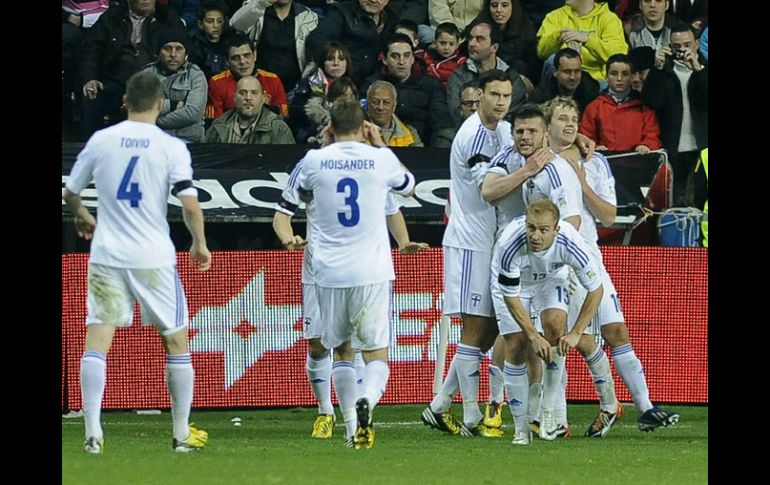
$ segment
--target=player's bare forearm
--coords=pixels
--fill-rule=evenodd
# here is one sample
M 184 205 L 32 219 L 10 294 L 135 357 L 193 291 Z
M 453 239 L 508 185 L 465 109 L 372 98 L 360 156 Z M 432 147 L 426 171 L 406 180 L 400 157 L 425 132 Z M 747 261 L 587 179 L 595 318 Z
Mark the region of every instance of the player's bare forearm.
M 403 254 L 413 254 L 429 247 L 426 243 L 418 242 L 412 242 L 410 239 L 403 215 L 400 210 L 398 212 L 387 216 L 387 224 L 390 232 L 398 245 L 399 251 Z
M 63 199 L 74 216 L 74 223 L 78 236 L 88 240 L 92 239 L 96 224 L 94 216 L 89 213 L 87 209 L 82 203 L 81 197 L 65 188 L 62 194 Z
M 608 227 L 614 224 L 617 212 L 617 207 L 603 199 L 597 194 L 586 184 L 583 187 L 583 199 L 592 215 L 600 220 L 604 226 Z
M 598 309 L 600 303 L 603 295 L 603 287 L 601 284 L 598 288 L 588 293 L 582 305 L 577 319 L 573 328 L 570 333 L 582 335 L 585 330 Z
M 300 249 L 306 244 L 306 241 L 299 235 L 294 234 L 291 224 L 291 216 L 276 210 L 273 220 L 273 228 L 276 235 L 284 247 L 289 250 Z

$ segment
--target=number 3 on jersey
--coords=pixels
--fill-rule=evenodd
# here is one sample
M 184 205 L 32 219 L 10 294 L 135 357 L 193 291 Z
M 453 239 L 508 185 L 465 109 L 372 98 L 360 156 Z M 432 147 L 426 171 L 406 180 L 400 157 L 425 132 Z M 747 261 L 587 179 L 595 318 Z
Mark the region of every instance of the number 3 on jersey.
M 358 185 L 355 179 L 347 177 L 340 180 L 337 185 L 337 192 L 347 194 L 344 203 L 350 207 L 349 214 L 348 216 L 348 211 L 337 213 L 338 222 L 346 227 L 351 227 L 357 225 L 360 219 L 360 213 L 359 206 L 357 202 L 359 191 Z M 349 193 L 347 192 L 347 188 L 350 188 Z
M 131 207 L 135 208 L 139 206 L 139 201 L 142 197 L 142 194 L 139 190 L 138 183 L 136 182 L 130 183 L 131 177 L 139 157 L 140 156 L 133 156 L 130 160 L 127 168 L 123 176 L 117 192 L 117 200 L 129 200 Z

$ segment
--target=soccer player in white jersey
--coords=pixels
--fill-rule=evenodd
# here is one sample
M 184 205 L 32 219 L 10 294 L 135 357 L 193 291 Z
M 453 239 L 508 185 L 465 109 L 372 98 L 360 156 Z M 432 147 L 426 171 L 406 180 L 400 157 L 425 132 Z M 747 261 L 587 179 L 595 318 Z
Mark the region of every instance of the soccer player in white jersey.
M 558 136 L 552 134 L 551 141 L 553 150 L 564 154 L 578 176 L 582 191 L 584 204 L 580 232 L 586 241 L 594 258 L 599 262 L 605 291 L 593 325 L 599 325 L 602 337 L 610 347 L 615 367 L 631 394 L 638 413 L 638 428 L 643 431 L 651 431 L 661 426 L 667 426 L 678 422 L 679 416 L 677 412 L 663 410 L 652 404 L 642 366 L 632 347 L 617 292 L 612 281 L 603 264 L 595 222 L 597 218 L 607 227 L 614 223 L 617 207 L 614 178 L 606 158 L 598 153 L 582 161 L 574 155 L 574 134 L 564 133 Z M 607 356 L 591 334 L 582 335 L 572 329 L 572 339 L 580 338 L 577 348 L 590 370 L 600 402 L 600 412 L 584 435 L 592 437 L 603 437 L 609 432 L 613 424 L 624 412 L 617 400 L 614 389 L 614 384 Z M 572 100 L 556 98 L 543 105 L 547 115 L 564 109 L 578 111 Z M 571 303 L 573 307 L 580 304 L 582 293 L 579 288 Z
M 516 217 L 503 231 L 492 262 L 492 274 L 503 297 L 509 318 L 500 318 L 500 332 L 506 343 L 505 381 L 515 425 L 514 445 L 529 445 L 532 436 L 527 417 L 529 386 L 525 353 L 530 348 L 547 363 L 544 403 L 555 386 L 560 386 L 560 375 L 550 383 L 548 377 L 550 368 L 558 362 L 562 366 L 567 352 L 575 343 L 559 335 L 555 339 L 540 335 L 538 321 L 556 317 L 566 324 L 568 304 L 564 296 L 567 291 L 563 269 L 568 266 L 574 269 L 580 282 L 588 291 L 575 325 L 579 329 L 586 329 L 597 309 L 603 290 L 596 261 L 592 259 L 579 233 L 568 223 L 561 221 L 558 208 L 551 200 L 541 199 L 528 205 L 525 216 Z M 552 440 L 558 436 L 552 410 L 544 404 L 540 428 L 540 438 Z
M 97 454 L 104 452 L 104 434 L 99 420 L 106 375 L 106 358 L 116 327 L 131 325 L 135 299 L 140 301 L 143 323 L 154 323 L 162 337 L 167 356 L 166 363 L 167 381 L 172 401 L 173 438 L 172 449 L 178 452 L 189 452 L 203 447 L 209 438 L 207 432 L 188 425 L 194 385 L 194 372 L 187 341 L 189 319 L 185 296 L 176 267 L 176 256 L 166 219 L 169 187 L 181 201 L 184 221 L 192 236 L 191 261 L 198 262 L 201 272 L 209 269 L 211 257 L 206 245 L 203 218 L 196 191 L 192 184 L 193 175 L 190 154 L 183 142 L 163 132 L 155 125 L 163 102 L 161 83 L 153 73 L 139 72 L 129 79 L 123 100 L 128 110 L 128 120 L 95 133 L 78 156 L 62 195 L 73 214 L 78 235 L 92 240 L 88 271 L 87 330 L 80 375 L 85 423 L 85 452 Z M 78 195 L 93 179 L 99 195 L 99 221 L 89 214 Z
M 307 221 L 306 238 L 294 233 L 291 222 L 301 203 L 298 188 L 298 178 L 303 162 L 299 162 L 292 171 L 286 186 L 282 193 L 282 200 L 277 204 L 273 222 L 274 231 L 284 247 L 289 250 L 304 249 L 302 272 L 302 305 L 304 321 L 303 329 L 304 337 L 308 342 L 308 353 L 306 363 L 306 374 L 317 402 L 319 414 L 315 420 L 311 434 L 312 438 L 327 439 L 332 438 L 335 419 L 331 396 L 331 377 L 332 361 L 330 353 L 321 342 L 323 326 L 317 301 L 312 262 L 312 244 L 307 244 L 315 239 L 314 235 L 317 231 L 315 217 L 315 204 L 311 200 L 305 207 Z M 411 242 L 405 222 L 397 201 L 390 193 L 386 210 L 388 228 L 396 240 L 401 254 L 412 254 L 428 247 L 425 243 Z M 355 355 L 356 378 L 359 395 L 363 390 L 363 375 L 365 366 L 360 350 Z M 368 127 L 372 130 L 377 128 Z
M 403 166 L 390 149 L 364 145 L 364 114 L 356 101 L 340 98 L 330 109 L 331 129 L 336 142 L 318 150 L 310 150 L 303 159 L 298 181 L 298 190 L 303 201 L 314 200 L 316 225 L 313 245 L 313 268 L 321 321 L 325 322 L 321 338 L 324 347 L 334 349 L 332 378 L 345 424 L 347 444 L 359 448 L 372 448 L 375 438 L 371 413 L 385 390 L 389 374 L 387 360 L 390 337 L 390 316 L 391 282 L 395 278 L 385 217 L 388 194 L 391 190 L 407 197 L 414 193 L 414 177 Z M 357 399 L 353 348 L 361 349 L 366 363 L 363 396 Z
M 503 71 L 491 70 L 481 75 L 478 82 L 482 93 L 478 111 L 464 121 L 454 139 L 450 154 L 450 189 L 452 210 L 443 240 L 444 264 L 444 315 L 460 315 L 464 323 L 461 338 L 441 389 L 421 415 L 424 423 L 439 430 L 454 434 L 501 437 L 503 431 L 485 426 L 478 405 L 480 358 L 492 345 L 498 333 L 492 314 L 492 308 L 489 290 L 489 274 L 495 226 L 494 207 L 482 198 L 479 189 L 485 168 L 491 158 L 503 147 L 512 143 L 509 123 L 502 120 L 509 109 L 513 87 L 509 77 Z M 450 413 L 451 402 L 458 390 L 463 393 L 463 426 Z

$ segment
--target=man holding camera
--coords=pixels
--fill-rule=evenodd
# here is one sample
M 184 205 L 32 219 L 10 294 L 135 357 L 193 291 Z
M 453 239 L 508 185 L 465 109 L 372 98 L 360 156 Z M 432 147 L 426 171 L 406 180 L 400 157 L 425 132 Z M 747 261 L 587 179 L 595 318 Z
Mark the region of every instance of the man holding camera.
M 698 53 L 699 43 L 691 26 L 683 23 L 672 28 L 670 44 L 658 50 L 655 55 L 655 63 L 645 82 L 642 98 L 646 105 L 655 109 L 660 126 L 662 145 L 668 152 L 674 175 L 674 206 L 684 206 L 687 177 L 692 172 L 700 151 L 708 145 L 708 72 L 707 61 Z

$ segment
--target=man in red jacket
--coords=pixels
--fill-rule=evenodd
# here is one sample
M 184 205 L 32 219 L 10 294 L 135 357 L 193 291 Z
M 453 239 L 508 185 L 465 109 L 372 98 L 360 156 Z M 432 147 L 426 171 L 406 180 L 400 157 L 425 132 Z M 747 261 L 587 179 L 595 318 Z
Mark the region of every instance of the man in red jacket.
M 595 141 L 599 150 L 634 151 L 644 154 L 661 148 L 660 130 L 655 111 L 642 103 L 639 93 L 631 89 L 631 60 L 627 54 L 615 54 L 607 60 L 607 89 L 587 106 L 581 120 L 579 132 Z
M 259 80 L 262 87 L 266 105 L 273 107 L 277 114 L 281 114 L 284 118 L 288 116 L 288 101 L 280 78 L 274 73 L 255 68 L 256 58 L 256 52 L 247 36 L 237 35 L 227 41 L 227 56 L 228 68 L 210 79 L 208 86 L 208 100 L 204 117 L 208 120 L 218 118 L 226 111 L 235 108 L 235 103 L 234 99 L 237 83 L 240 78 L 249 75 L 255 76 Z

